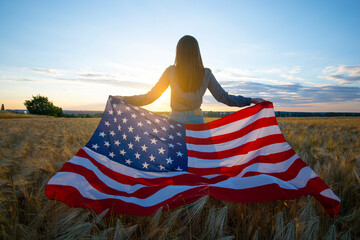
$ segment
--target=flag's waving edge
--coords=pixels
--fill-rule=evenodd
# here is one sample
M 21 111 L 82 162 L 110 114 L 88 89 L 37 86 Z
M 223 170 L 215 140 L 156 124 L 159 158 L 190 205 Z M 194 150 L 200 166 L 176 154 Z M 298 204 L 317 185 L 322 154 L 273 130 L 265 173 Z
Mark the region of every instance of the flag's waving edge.
M 238 111 L 225 117 L 206 124 L 186 125 L 168 119 L 164 117 L 124 102 L 114 97 L 110 96 L 100 123 L 90 141 L 49 180 L 45 191 L 48 198 L 61 201 L 73 207 L 81 207 L 91 209 L 98 214 L 109 208 L 108 214 L 152 215 L 161 207 L 169 209 L 194 201 L 206 195 L 222 200 L 241 202 L 261 202 L 292 199 L 305 195 L 311 195 L 319 201 L 329 215 L 333 217 L 339 213 L 340 200 L 309 166 L 304 163 L 288 144 L 279 129 L 271 102 L 265 102 Z

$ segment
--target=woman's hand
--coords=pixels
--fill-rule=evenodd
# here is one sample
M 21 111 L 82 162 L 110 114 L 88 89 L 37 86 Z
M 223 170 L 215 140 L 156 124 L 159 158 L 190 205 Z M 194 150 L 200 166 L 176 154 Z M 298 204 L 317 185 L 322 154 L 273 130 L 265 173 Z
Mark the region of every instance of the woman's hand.
M 251 98 L 251 103 L 258 104 L 265 101 L 264 99 L 260 98 Z
M 123 96 L 113 96 L 121 100 L 122 101 L 124 101 L 125 97 Z

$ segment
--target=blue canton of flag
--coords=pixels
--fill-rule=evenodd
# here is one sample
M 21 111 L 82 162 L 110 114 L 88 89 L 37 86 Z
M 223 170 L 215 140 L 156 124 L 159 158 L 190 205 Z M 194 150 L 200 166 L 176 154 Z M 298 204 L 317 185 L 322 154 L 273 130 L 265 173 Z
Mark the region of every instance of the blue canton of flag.
M 186 145 L 185 124 L 177 122 L 133 105 L 124 102 L 114 97 L 110 97 L 100 123 L 94 134 L 86 146 L 96 152 L 108 157 L 109 159 L 128 166 L 145 171 L 157 172 L 166 171 L 187 171 L 187 154 Z

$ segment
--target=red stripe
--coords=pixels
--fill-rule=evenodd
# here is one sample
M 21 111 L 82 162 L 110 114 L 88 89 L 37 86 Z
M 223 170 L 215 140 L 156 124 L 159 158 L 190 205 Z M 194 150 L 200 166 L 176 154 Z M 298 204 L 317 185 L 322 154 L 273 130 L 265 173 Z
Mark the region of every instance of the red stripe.
M 244 136 L 252 131 L 262 128 L 275 125 L 276 127 L 277 125 L 276 118 L 274 117 L 267 117 L 265 118 L 261 118 L 257 120 L 245 127 L 239 130 L 226 134 L 211 137 L 207 138 L 202 138 L 192 137 L 186 136 L 186 143 L 191 144 L 202 145 L 206 145 L 217 144 L 226 142 L 234 140 L 240 138 Z
M 161 189 L 167 186 L 161 185 L 163 186 L 145 186 L 132 193 L 128 193 L 123 191 L 120 191 L 110 187 L 99 179 L 97 175 L 92 171 L 82 166 L 74 164 L 67 162 L 59 172 L 67 172 L 76 173 L 83 176 L 87 180 L 90 185 L 100 192 L 112 195 L 122 196 L 129 197 L 134 197 L 142 199 L 144 199 L 152 195 Z
M 299 158 L 294 161 L 294 163 L 285 171 L 281 172 L 269 173 L 257 171 L 256 172 L 252 171 L 248 172 L 241 177 L 247 177 L 259 175 L 264 174 L 269 175 L 275 177 L 284 181 L 289 181 L 293 179 L 298 175 L 300 170 L 305 167 L 308 166 Z
M 311 179 L 307 184 L 305 188 L 305 189 L 308 193 L 316 198 L 321 204 L 324 208 L 327 213 L 332 217 L 334 217 L 339 214 L 340 208 L 340 202 L 334 199 L 326 197 L 320 194 L 323 190 L 329 189 L 329 187 L 318 177 Z
M 188 171 L 197 175 L 203 176 L 206 175 L 220 174 L 225 175 L 231 177 L 238 175 L 243 169 L 255 163 L 278 163 L 286 160 L 292 157 L 295 153 L 292 148 L 288 150 L 283 152 L 281 152 L 267 155 L 263 156 L 261 155 L 254 158 L 248 162 L 244 164 L 232 166 L 226 166 L 214 168 L 196 168 L 188 167 Z
M 112 199 L 94 200 L 83 197 L 77 189 L 73 187 L 68 186 L 56 185 L 47 185 L 45 191 L 46 194 L 49 199 L 58 200 L 63 202 L 72 207 L 80 207 L 89 209 L 99 214 L 107 209 L 111 209 L 107 214 L 107 216 L 111 214 L 128 214 L 140 216 L 147 216 L 153 214 L 162 206 L 164 206 L 163 210 L 174 208 L 182 205 L 186 203 L 190 203 L 195 201 L 200 198 L 208 194 L 208 187 L 204 187 L 204 186 L 191 189 L 178 194 L 155 205 L 150 207 L 143 207 L 136 204 L 130 203 L 118 199 L 110 198 Z
M 273 108 L 273 104 L 270 102 L 266 101 L 259 104 L 254 105 L 254 106 L 243 109 L 231 114 L 224 117 L 208 123 L 202 124 L 186 124 L 186 129 L 189 130 L 196 131 L 200 131 L 207 130 L 219 127 L 239 120 L 244 119 L 253 115 L 265 108 Z
M 197 175 L 193 174 L 184 174 L 176 176 L 168 177 L 162 177 L 150 179 L 151 178 L 136 178 L 126 175 L 120 173 L 110 169 L 98 162 L 90 156 L 82 149 L 80 149 L 76 156 L 88 159 L 104 174 L 118 182 L 129 185 L 141 184 L 149 186 L 160 185 L 186 185 L 193 186 L 207 181 L 207 179 Z
M 193 157 L 201 159 L 215 159 L 217 160 L 226 158 L 238 155 L 247 154 L 247 153 L 271 144 L 286 142 L 282 134 L 275 134 L 273 135 L 267 136 L 260 138 L 258 138 L 254 141 L 248 142 L 244 144 L 234 148 L 222 151 L 210 152 L 201 152 L 192 150 L 188 150 L 188 157 Z

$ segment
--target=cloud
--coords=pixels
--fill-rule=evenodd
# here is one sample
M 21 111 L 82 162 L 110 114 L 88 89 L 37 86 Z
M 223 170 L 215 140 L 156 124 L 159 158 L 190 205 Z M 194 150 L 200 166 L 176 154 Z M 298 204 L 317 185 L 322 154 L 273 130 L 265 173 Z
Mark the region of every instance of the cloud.
M 253 82 L 225 81 L 220 83 L 226 91 L 234 95 L 241 95 L 245 97 L 260 97 L 278 104 L 279 106 L 296 107 L 302 106 L 307 104 L 324 103 L 328 104 L 349 101 L 360 101 L 360 88 L 358 87 L 341 86 L 335 85 L 311 86 L 305 86 L 300 83 L 295 83 L 279 85 L 268 84 Z M 206 102 L 214 103 L 216 101 L 211 95 L 205 95 Z
M 139 82 L 131 81 L 124 81 L 117 79 L 109 79 L 103 78 L 105 79 L 99 78 L 56 78 L 57 80 L 66 81 L 73 81 L 89 83 L 104 84 L 116 86 L 121 87 L 129 88 L 142 89 L 146 89 L 150 90 L 153 85 Z
M 319 76 L 319 78 L 324 78 L 335 81 L 339 82 L 340 84 L 344 84 L 355 83 L 360 82 L 360 65 L 342 65 L 338 67 L 330 66 L 328 66 L 322 70 L 323 74 L 326 74 L 326 76 Z
M 29 68 L 30 71 L 37 73 L 44 74 L 52 76 L 59 76 L 63 75 L 64 70 L 53 69 L 43 68 Z

